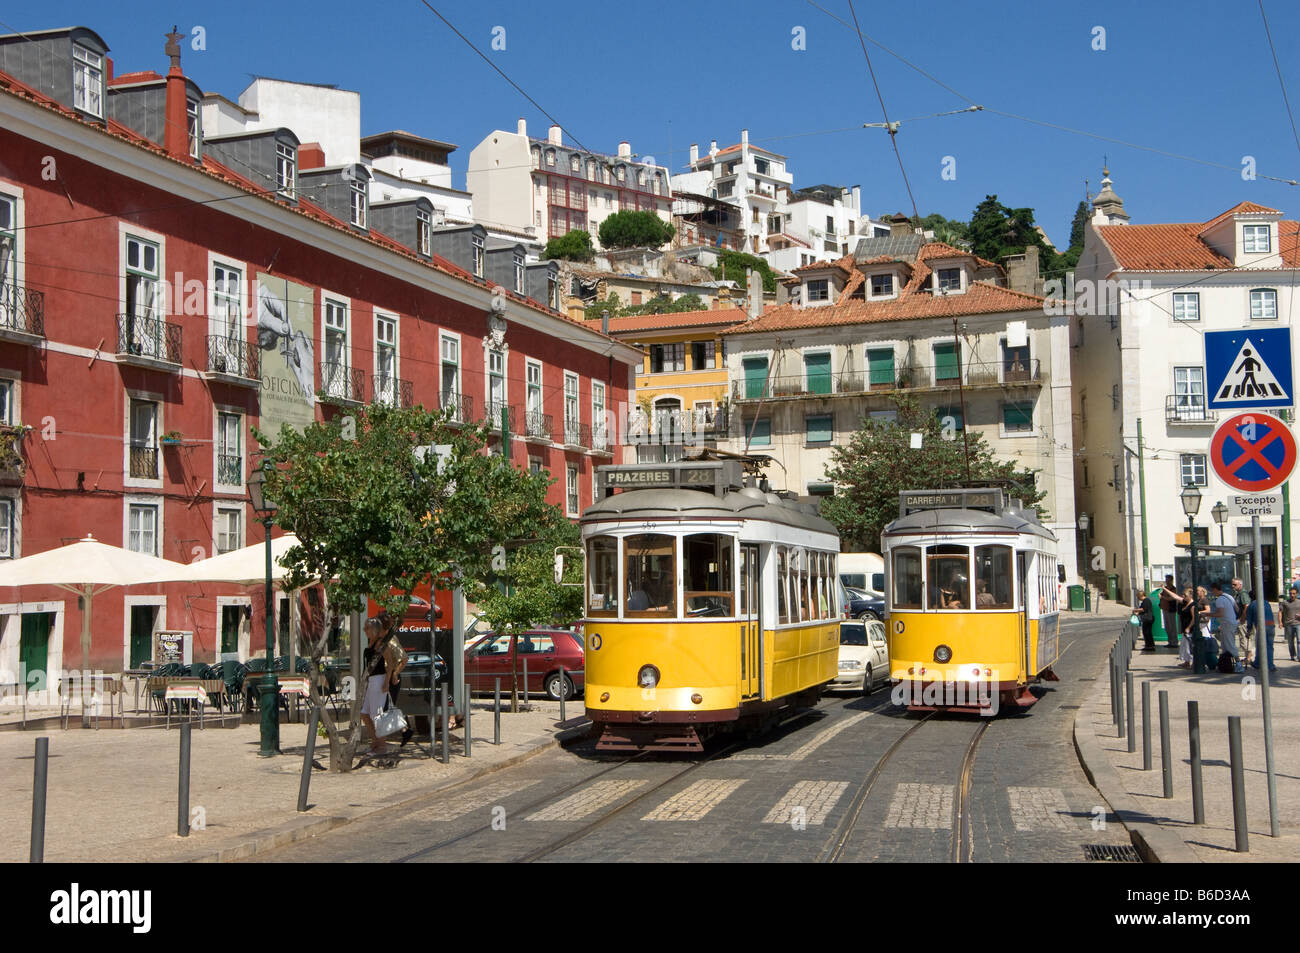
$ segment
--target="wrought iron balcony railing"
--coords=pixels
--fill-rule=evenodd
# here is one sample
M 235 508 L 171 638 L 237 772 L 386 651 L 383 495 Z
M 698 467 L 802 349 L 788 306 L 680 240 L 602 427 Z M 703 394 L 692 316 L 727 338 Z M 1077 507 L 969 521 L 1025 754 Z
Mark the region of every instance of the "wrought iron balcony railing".
M 217 483 L 227 486 L 242 486 L 244 481 L 243 476 L 243 464 L 242 457 L 238 454 L 217 454 L 216 458 L 217 464 Z
M 371 375 L 372 402 L 400 408 L 410 408 L 413 404 L 413 381 L 384 375 Z
M 158 448 L 149 446 L 134 446 L 129 447 L 129 477 L 140 479 L 157 479 L 159 475 L 158 462 Z
M 182 326 L 148 314 L 117 314 L 118 333 L 117 354 L 120 361 L 146 363 L 151 365 L 166 364 L 180 366 L 182 351 Z
M 44 293 L 10 283 L 0 284 L 0 337 L 6 332 L 12 333 L 15 337 L 24 336 L 44 337 Z
M 1180 424 L 1212 424 L 1218 421 L 1218 412 L 1207 408 L 1204 395 L 1185 395 L 1167 395 L 1165 409 L 1167 423 Z
M 445 392 L 440 395 L 440 408 L 450 410 L 452 422 L 465 423 L 473 421 L 473 401 L 471 396 L 450 392 Z
M 208 335 L 207 340 L 207 372 L 244 379 L 253 382 L 260 380 L 260 350 L 257 345 L 237 337 L 221 335 Z
M 553 432 L 553 415 L 543 413 L 539 411 L 528 411 L 525 415 L 525 430 L 526 436 L 544 439 L 550 439 Z
M 960 383 L 967 387 L 992 387 L 1029 385 L 1041 382 L 1040 361 L 1034 359 L 1025 364 L 1019 362 L 995 364 L 973 363 L 962 368 L 960 374 L 955 363 L 932 365 L 904 365 L 850 372 L 805 374 L 758 379 L 738 379 L 731 382 L 731 398 L 739 401 L 789 397 L 824 396 L 886 392 L 905 390 L 956 388 Z
M 353 368 L 339 362 L 321 362 L 321 385 L 317 395 L 322 402 L 345 403 L 364 403 L 364 394 L 365 372 L 359 368 Z
M 517 430 L 516 413 L 516 408 L 503 401 L 489 399 L 486 403 L 485 410 L 485 416 L 486 422 L 492 429 L 499 430 L 501 426 L 503 412 L 505 416 L 507 424 L 512 433 Z

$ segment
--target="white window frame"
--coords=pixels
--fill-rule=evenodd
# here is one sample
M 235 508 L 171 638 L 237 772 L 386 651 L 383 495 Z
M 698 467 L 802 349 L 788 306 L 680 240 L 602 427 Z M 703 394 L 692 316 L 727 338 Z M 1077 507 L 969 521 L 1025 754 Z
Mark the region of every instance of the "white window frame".
M 485 242 L 484 238 L 476 234 L 471 234 L 472 262 L 472 272 L 475 277 L 482 278 L 484 275 L 485 253 Z
M 198 101 L 187 97 L 187 131 L 189 155 L 196 160 L 200 159 L 201 140 L 200 131 L 200 105 Z
M 341 363 L 344 376 L 342 387 L 347 388 L 347 376 L 352 368 L 351 353 L 352 338 L 351 329 L 352 305 L 351 299 L 322 290 L 319 317 L 319 338 L 321 349 L 319 360 L 321 377 L 321 392 L 335 397 L 343 396 L 330 390 L 332 386 L 337 389 L 341 384 L 326 379 L 324 367 L 328 363 Z M 343 332 L 342 361 L 331 361 L 331 356 L 328 348 L 329 332 Z M 341 328 L 327 321 L 332 307 L 336 310 L 341 309 L 343 316 L 343 323 Z
M 1186 486 L 1189 463 L 1192 476 L 1192 485 L 1203 487 L 1208 486 L 1208 460 L 1206 454 L 1190 453 L 1179 453 L 1179 464 L 1180 486 Z M 1199 480 L 1197 476 L 1198 467 L 1196 462 L 1199 461 Z
M 935 294 L 958 294 L 963 293 L 966 289 L 966 280 L 965 269 L 958 266 L 955 267 L 939 268 L 934 269 L 933 290 Z M 941 288 L 941 272 L 956 271 L 958 274 L 958 286 L 955 288 Z
M 241 408 L 222 405 L 213 405 L 213 445 L 212 459 L 213 470 L 212 485 L 215 493 L 229 493 L 244 496 L 246 492 L 245 481 L 248 448 L 246 412 Z M 221 480 L 220 453 L 224 446 L 223 418 L 237 417 L 239 461 L 238 468 L 240 479 L 238 483 L 227 483 Z
M 368 190 L 365 182 L 357 178 L 349 179 L 350 193 L 349 191 L 350 220 L 352 225 L 364 229 L 368 228 Z
M 16 288 L 21 289 L 25 287 L 25 212 L 24 189 L 0 177 L 0 199 L 9 202 L 12 207 L 11 232 L 5 235 L 11 242 L 10 255 L 11 267 L 10 274 Z M 4 275 L 0 273 L 0 286 L 4 283 Z
M 1177 365 L 1172 368 L 1173 376 L 1173 393 L 1176 399 L 1175 404 L 1176 412 L 1191 412 L 1198 408 L 1203 418 L 1207 412 L 1207 397 L 1205 368 L 1201 365 Z M 1199 404 L 1181 404 L 1178 398 L 1189 398 L 1197 395 L 1191 388 L 1194 375 L 1199 385 Z M 1186 393 L 1179 393 L 1179 371 L 1195 371 L 1196 375 L 1189 374 L 1185 383 L 1189 386 Z
M 1172 299 L 1173 304 L 1171 312 L 1175 321 L 1200 321 L 1199 302 L 1199 292 L 1172 292 Z M 1187 308 L 1189 304 L 1193 306 L 1195 313 L 1192 317 L 1187 317 Z M 1180 305 L 1183 315 L 1179 317 Z
M 580 443 L 580 376 L 576 373 L 565 370 L 563 377 L 564 384 L 563 395 L 563 413 L 564 443 L 574 445 Z M 571 395 L 569 384 L 573 384 Z M 572 418 L 570 414 L 570 407 L 573 411 Z M 573 429 L 569 430 L 572 422 Z
M 373 385 L 375 401 L 386 403 L 390 406 L 396 407 L 400 405 L 400 397 L 398 381 L 400 377 L 400 322 L 398 314 L 377 309 L 374 312 L 374 356 L 373 381 L 379 382 L 386 376 L 390 379 L 386 391 L 381 393 L 378 383 Z M 389 375 L 382 375 L 381 354 L 388 349 L 392 351 L 392 367 Z M 383 328 L 391 328 L 391 340 L 385 340 Z
M 508 349 L 504 347 L 500 349 L 488 347 L 486 339 L 484 343 L 485 391 L 485 413 L 490 417 L 489 426 L 499 427 L 501 409 L 509 407 L 508 358 Z M 499 381 L 500 397 L 494 397 L 493 389 L 495 381 Z M 498 363 L 499 367 L 494 370 L 493 363 Z
M 154 508 L 156 516 L 154 530 L 155 535 L 153 552 L 147 554 L 161 557 L 163 550 L 164 505 L 163 497 L 159 495 L 141 495 L 129 494 L 124 496 L 123 503 L 123 518 L 122 547 L 130 551 L 136 551 L 130 549 L 130 520 L 132 508 L 136 506 L 142 507 L 149 506 Z
M 276 164 L 275 181 L 277 194 L 291 200 L 296 198 L 296 184 L 298 164 L 298 149 L 285 143 L 276 142 Z
M 417 208 L 416 214 L 417 254 L 427 257 L 431 256 L 432 214 L 426 210 Z
M 1248 291 L 1249 315 L 1250 320 L 1276 320 L 1278 316 L 1277 290 L 1268 288 L 1256 288 Z M 1265 303 L 1271 300 L 1271 313 L 1264 313 L 1270 309 L 1265 307 Z M 1256 307 L 1257 295 L 1260 303 L 1258 314 Z
M 162 394 L 128 389 L 124 403 L 123 414 L 123 486 L 129 488 L 143 488 L 162 489 L 164 465 L 162 455 L 161 436 L 167 432 L 164 425 L 164 398 Z M 154 425 L 154 440 L 157 457 L 157 478 L 135 478 L 130 475 L 130 459 L 132 424 L 131 415 L 132 401 L 140 401 L 154 404 L 156 409 Z
M 104 80 L 104 55 L 74 42 L 72 56 L 73 75 L 72 79 L 73 105 L 77 109 L 99 118 L 104 118 L 105 81 Z M 82 90 L 85 96 L 78 98 L 77 81 L 79 74 L 82 78 Z
M 531 454 L 528 457 L 528 468 L 531 473 L 539 473 L 546 470 L 542 457 Z
M 515 291 L 520 294 L 526 294 L 526 281 L 525 258 L 521 253 L 514 253 L 512 256 L 514 268 L 515 287 Z
M 605 382 L 592 378 L 592 393 L 591 428 L 593 449 L 602 450 L 607 449 L 607 444 L 605 428 L 606 388 Z
M 439 350 L 437 366 L 437 382 L 440 407 L 446 407 L 449 393 L 445 390 L 443 372 L 444 366 L 451 364 L 456 368 L 455 379 L 455 388 L 450 397 L 456 401 L 454 410 L 458 419 L 460 411 L 460 399 L 464 392 L 463 366 L 460 334 L 440 329 L 438 340 Z M 455 361 L 448 361 L 446 357 L 446 347 L 450 343 L 455 351 Z
M 236 369 L 245 366 L 247 361 L 246 328 L 250 312 L 250 285 L 247 277 L 248 270 L 244 263 L 208 253 L 208 336 L 224 339 L 221 346 L 236 349 Z M 239 274 L 237 292 L 233 296 L 220 288 L 217 275 L 218 268 L 228 273 L 235 272 Z M 236 319 L 223 325 L 219 315 L 232 301 L 238 309 Z M 205 346 L 205 359 L 210 352 Z
M 119 221 L 119 277 L 118 282 L 119 302 L 118 313 L 126 313 L 128 264 L 128 242 L 132 239 L 154 245 L 157 250 L 157 264 L 155 310 L 158 320 L 165 320 L 169 309 L 170 302 L 166 300 L 168 287 L 165 281 L 166 272 L 166 236 Z M 143 268 L 135 268 L 136 273 L 148 274 Z
M 19 406 L 20 378 L 15 376 L 9 376 L 10 372 L 6 372 L 0 379 L 0 425 L 13 426 L 20 424 L 22 420 Z
M 247 520 L 246 505 L 238 501 L 213 501 L 213 536 L 211 554 L 215 555 L 242 548 L 246 545 L 246 538 Z M 239 524 L 231 550 L 219 550 L 219 543 L 222 532 L 221 524 L 223 516 L 230 513 L 237 514 Z M 218 624 L 220 619 L 218 614 Z
M 566 516 L 578 518 L 580 507 L 580 469 L 578 463 L 566 463 L 566 485 L 565 500 Z
M 891 272 L 869 274 L 865 278 L 867 297 L 872 300 L 887 300 L 897 298 L 899 291 L 899 283 L 897 275 Z M 876 278 L 888 278 L 890 282 L 890 292 L 883 294 L 877 294 L 873 283 Z
M 1267 224 L 1245 224 L 1242 228 L 1243 254 L 1272 254 L 1271 226 Z M 1262 235 L 1262 247 L 1258 247 Z
M 21 558 L 21 490 L 16 488 L 12 490 L 0 490 L 0 560 Z M 7 525 L 4 525 L 6 507 L 9 511 Z

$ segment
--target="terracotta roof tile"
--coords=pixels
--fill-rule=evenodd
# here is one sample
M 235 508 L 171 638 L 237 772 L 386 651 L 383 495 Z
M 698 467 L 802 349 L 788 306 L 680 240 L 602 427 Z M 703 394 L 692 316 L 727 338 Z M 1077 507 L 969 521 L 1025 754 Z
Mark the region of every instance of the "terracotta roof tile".
M 1120 268 L 1135 271 L 1175 271 L 1230 270 L 1235 267 L 1232 261 L 1209 246 L 1202 236 L 1215 225 L 1236 214 L 1281 214 L 1277 210 L 1252 202 L 1243 202 L 1204 223 L 1172 223 L 1141 225 L 1117 225 L 1097 226 L 1097 232 Z M 1296 222 L 1283 220 L 1279 224 L 1279 250 L 1285 267 L 1300 267 L 1300 243 L 1296 241 L 1299 226 Z
M 1244 201 L 1206 222 L 1201 229 L 1202 233 L 1210 229 L 1228 217 L 1238 214 L 1281 214 L 1278 210 L 1249 201 Z
M 655 331 L 681 328 L 722 326 L 729 326 L 746 320 L 747 314 L 745 310 L 740 308 L 730 308 L 651 315 L 640 315 L 610 318 L 610 336 L 639 331 Z M 584 323 L 599 329 L 602 322 L 598 319 Z

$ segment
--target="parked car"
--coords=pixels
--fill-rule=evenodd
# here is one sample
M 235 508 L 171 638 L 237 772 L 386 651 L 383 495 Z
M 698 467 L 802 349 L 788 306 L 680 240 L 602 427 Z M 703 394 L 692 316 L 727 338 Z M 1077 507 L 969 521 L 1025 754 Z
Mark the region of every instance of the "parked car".
M 846 621 L 841 623 L 838 674 L 828 687 L 832 689 L 847 688 L 857 688 L 867 695 L 875 686 L 890 681 L 886 631 L 883 623 L 875 620 L 862 621 Z
M 581 636 L 568 630 L 556 629 L 538 629 L 508 634 L 489 633 L 465 650 L 465 675 L 472 691 L 493 692 L 496 678 L 500 678 L 503 691 L 509 690 L 513 671 L 520 680 L 520 690 L 529 693 L 543 692 L 552 699 L 572 698 L 584 688 L 584 650 Z M 523 685 L 524 661 L 527 660 L 527 687 Z
M 882 620 L 885 615 L 885 601 L 883 596 L 874 595 L 868 592 L 851 587 L 843 587 L 845 598 L 842 613 L 845 617 L 860 620 Z

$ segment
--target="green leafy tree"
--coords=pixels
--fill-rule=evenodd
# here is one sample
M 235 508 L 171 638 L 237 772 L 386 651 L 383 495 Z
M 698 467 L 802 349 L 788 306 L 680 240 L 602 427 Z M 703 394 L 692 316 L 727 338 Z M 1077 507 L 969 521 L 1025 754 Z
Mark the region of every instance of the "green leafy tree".
M 718 262 L 713 271 L 717 280 L 728 280 L 736 282 L 742 291 L 747 288 L 748 271 L 753 268 L 761 274 L 764 292 L 774 293 L 776 289 L 776 276 L 766 261 L 756 256 L 732 250 L 723 250 L 718 253 Z
M 671 240 L 676 231 L 673 226 L 663 221 L 655 212 L 625 210 L 610 215 L 601 222 L 598 234 L 602 247 L 615 249 L 641 247 L 658 248 Z
M 1082 250 L 1085 238 L 1085 229 L 1090 216 L 1088 203 L 1081 200 L 1076 208 L 1071 225 L 1069 239 L 1069 245 L 1071 249 L 1077 248 Z
M 692 293 L 681 296 L 674 301 L 669 294 L 659 294 L 640 305 L 631 305 L 625 308 L 620 312 L 620 316 L 679 313 L 691 311 L 707 310 L 703 301 L 697 294 Z
M 562 236 L 550 239 L 542 252 L 541 259 L 559 259 L 585 262 L 593 260 L 595 256 L 595 250 L 589 233 L 584 230 L 572 230 Z
M 968 225 L 960 220 L 948 219 L 937 212 L 920 219 L 913 220 L 921 229 L 933 231 L 935 240 L 957 247 L 968 240 Z
M 466 589 L 466 596 L 476 604 L 492 630 L 497 632 L 553 625 L 568 626 L 583 616 L 583 562 L 580 552 L 580 533 L 578 527 L 555 510 L 553 519 L 539 529 L 539 538 L 520 547 L 512 547 L 507 553 L 505 573 L 497 580 L 478 581 Z M 560 585 L 554 581 L 554 558 L 557 551 L 565 557 L 564 576 Z
M 611 293 L 606 299 L 596 301 L 584 308 L 584 319 L 589 320 L 597 320 L 601 318 L 603 311 L 608 310 L 611 318 L 620 316 L 622 312 L 622 305 L 617 293 Z
M 967 478 L 962 433 L 954 427 L 955 420 L 940 421 L 932 410 L 922 408 L 913 397 L 896 398 L 897 421 L 866 418 L 846 444 L 833 448 L 827 475 L 836 485 L 836 494 L 822 501 L 821 514 L 838 527 L 844 550 L 879 551 L 881 529 L 898 516 L 898 495 L 901 490 L 934 489 L 962 485 Z M 1034 471 L 1018 469 L 1014 463 L 995 459 L 981 432 L 968 432 L 971 481 L 1013 486 L 1014 494 L 1028 505 L 1037 504 L 1044 496 L 1036 489 Z M 922 449 L 911 450 L 910 434 L 922 433 Z
M 253 430 L 270 465 L 264 493 L 277 504 L 275 523 L 299 537 L 283 559 L 287 590 L 319 583 L 325 588 L 328 615 L 320 638 L 311 645 L 311 697 L 329 736 L 332 771 L 349 771 L 359 738 L 361 690 L 354 696 L 347 742 L 318 691 L 318 675 L 335 617 L 365 606 L 367 595 L 396 618 L 405 613 L 410 593 L 421 580 L 448 574 L 467 583 L 488 576 L 493 545 L 538 534 L 556 519 L 555 508 L 546 503 L 548 477 L 512 466 L 499 455 L 485 453 L 488 430 L 451 425 L 449 413 L 374 405 L 324 423 L 314 422 L 298 434 L 285 426 L 276 438 Z M 440 471 L 438 457 L 430 451 L 421 461 L 414 450 L 428 445 L 448 445 L 451 450 Z

